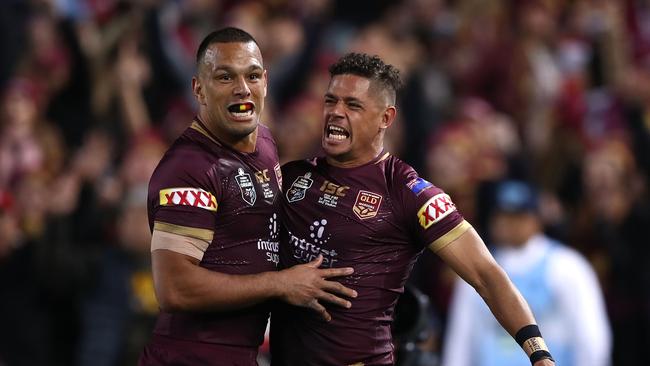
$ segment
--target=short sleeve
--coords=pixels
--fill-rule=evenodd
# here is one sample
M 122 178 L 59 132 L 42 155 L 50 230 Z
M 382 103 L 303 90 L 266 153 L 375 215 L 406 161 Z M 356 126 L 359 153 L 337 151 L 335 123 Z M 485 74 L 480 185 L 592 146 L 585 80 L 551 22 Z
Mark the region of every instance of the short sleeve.
M 211 242 L 213 237 L 219 203 L 219 194 L 214 183 L 219 181 L 213 168 L 208 159 L 195 151 L 170 150 L 156 169 L 150 181 L 148 195 L 149 221 L 152 229 L 158 230 L 191 237 Z
M 396 187 L 401 198 L 403 213 L 408 226 L 412 231 L 413 237 L 417 245 L 422 247 L 429 246 L 435 253 L 453 241 L 471 227 L 458 211 L 450 196 L 442 190 L 418 175 L 411 167 L 404 164 L 402 168 L 397 171 Z

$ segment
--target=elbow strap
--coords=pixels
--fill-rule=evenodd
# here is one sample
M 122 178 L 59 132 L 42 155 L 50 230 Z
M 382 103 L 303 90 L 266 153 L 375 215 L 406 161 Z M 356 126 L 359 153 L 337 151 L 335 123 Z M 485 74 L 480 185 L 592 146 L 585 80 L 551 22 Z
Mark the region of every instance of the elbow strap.
M 515 340 L 519 344 L 529 357 L 532 364 L 543 359 L 548 359 L 554 362 L 552 357 L 537 325 L 531 324 L 520 329 L 515 336 Z

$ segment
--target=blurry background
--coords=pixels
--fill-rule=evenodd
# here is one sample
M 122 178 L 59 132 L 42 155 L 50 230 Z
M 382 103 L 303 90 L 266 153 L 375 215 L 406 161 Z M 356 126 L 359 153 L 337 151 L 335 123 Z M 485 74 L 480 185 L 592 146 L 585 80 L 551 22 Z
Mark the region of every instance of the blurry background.
M 541 213 L 546 233 L 583 253 L 598 273 L 614 335 L 613 365 L 642 365 L 650 342 L 650 214 L 648 183 L 650 168 L 650 0 L 404 0 L 400 1 L 288 0 L 248 1 L 177 0 L 3 0 L 0 4 L 0 352 L 0 365 L 131 365 L 148 336 L 157 310 L 149 267 L 149 238 L 145 202 L 148 178 L 166 148 L 190 122 L 195 107 L 190 88 L 196 48 L 207 32 L 229 24 L 248 30 L 260 43 L 270 82 L 264 120 L 276 137 L 282 162 L 319 153 L 322 98 L 328 79 L 327 66 L 343 53 L 354 50 L 378 55 L 401 70 L 406 85 L 399 99 L 399 120 L 389 130 L 388 150 L 416 168 L 422 176 L 449 192 L 462 213 L 489 241 L 490 197 L 494 183 L 506 178 L 524 179 L 541 189 Z M 453 277 L 434 255 L 424 254 L 413 274 L 413 283 L 430 298 L 429 349 L 438 350 L 443 338 Z

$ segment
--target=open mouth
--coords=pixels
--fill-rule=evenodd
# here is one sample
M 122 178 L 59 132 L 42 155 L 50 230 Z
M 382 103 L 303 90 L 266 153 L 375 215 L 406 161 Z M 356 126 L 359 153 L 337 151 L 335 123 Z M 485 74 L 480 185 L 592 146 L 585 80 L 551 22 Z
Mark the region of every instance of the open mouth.
M 228 110 L 234 117 L 239 118 L 244 118 L 252 116 L 255 108 L 254 104 L 250 102 L 244 103 L 236 103 L 228 106 Z
M 326 130 L 326 134 L 327 138 L 333 139 L 336 140 L 343 140 L 349 138 L 350 136 L 349 132 L 343 128 L 338 126 L 331 125 L 327 125 Z

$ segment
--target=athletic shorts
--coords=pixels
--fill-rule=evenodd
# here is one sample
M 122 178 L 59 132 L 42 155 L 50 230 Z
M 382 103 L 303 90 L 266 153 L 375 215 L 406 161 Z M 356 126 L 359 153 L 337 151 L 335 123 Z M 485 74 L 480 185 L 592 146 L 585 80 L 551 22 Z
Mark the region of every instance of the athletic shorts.
M 198 365 L 213 366 L 258 366 L 256 359 L 258 352 L 257 348 L 243 347 L 208 343 L 194 342 L 175 339 L 164 336 L 154 334 L 140 356 L 138 366 L 194 366 Z

